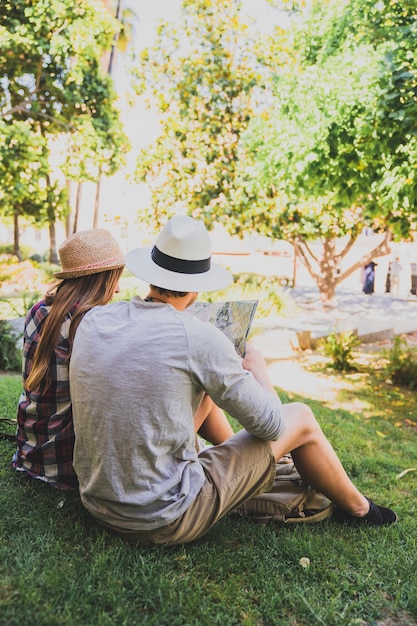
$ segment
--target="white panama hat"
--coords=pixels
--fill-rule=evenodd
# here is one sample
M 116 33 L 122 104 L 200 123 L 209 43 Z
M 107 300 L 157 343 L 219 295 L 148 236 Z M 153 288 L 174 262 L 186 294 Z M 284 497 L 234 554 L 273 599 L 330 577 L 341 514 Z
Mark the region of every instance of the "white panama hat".
M 233 281 L 232 274 L 222 267 L 211 262 L 211 245 L 208 233 L 203 222 L 189 216 L 177 215 L 170 219 L 160 233 L 153 247 L 142 247 L 131 250 L 126 256 L 126 267 L 136 276 L 152 285 L 172 291 L 191 292 L 214 291 L 225 287 Z

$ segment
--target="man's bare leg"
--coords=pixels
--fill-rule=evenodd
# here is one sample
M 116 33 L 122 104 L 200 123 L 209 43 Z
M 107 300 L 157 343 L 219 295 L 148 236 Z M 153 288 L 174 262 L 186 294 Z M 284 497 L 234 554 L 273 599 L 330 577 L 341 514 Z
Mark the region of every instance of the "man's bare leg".
M 342 509 L 355 516 L 361 517 L 367 514 L 370 505 L 368 501 L 359 491 L 351 481 L 332 447 L 322 431 L 310 408 L 306 405 L 301 403 L 283 404 L 282 413 L 285 430 L 279 440 L 270 442 L 271 447 L 276 460 L 286 453 L 291 452 L 296 466 L 304 481 L 327 496 L 331 500 Z
M 305 403 L 291 403 L 282 406 L 281 413 L 284 426 L 284 431 L 278 440 L 269 442 L 276 462 L 285 454 L 291 452 L 297 469 L 305 482 L 325 495 L 344 511 L 356 517 L 361 517 L 367 514 L 370 509 L 370 503 L 351 482 L 335 452 L 322 431 L 312 411 Z M 242 364 L 245 369 L 251 371 L 260 384 L 271 393 L 276 393 L 269 377 L 266 362 L 260 352 L 247 343 L 245 357 Z

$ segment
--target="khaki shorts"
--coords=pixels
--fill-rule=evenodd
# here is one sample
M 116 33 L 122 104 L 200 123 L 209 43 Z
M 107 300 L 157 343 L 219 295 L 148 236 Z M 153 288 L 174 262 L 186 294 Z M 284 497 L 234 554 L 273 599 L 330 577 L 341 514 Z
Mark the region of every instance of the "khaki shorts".
M 206 534 L 217 521 L 251 498 L 270 489 L 274 481 L 276 465 L 269 443 L 254 437 L 243 430 L 223 443 L 206 449 L 199 454 L 199 460 L 204 469 L 206 479 L 198 495 L 186 512 L 171 524 L 152 531 L 131 531 L 101 522 L 107 529 L 115 532 L 124 539 L 131 542 L 142 541 L 160 544 L 181 544 L 193 541 Z

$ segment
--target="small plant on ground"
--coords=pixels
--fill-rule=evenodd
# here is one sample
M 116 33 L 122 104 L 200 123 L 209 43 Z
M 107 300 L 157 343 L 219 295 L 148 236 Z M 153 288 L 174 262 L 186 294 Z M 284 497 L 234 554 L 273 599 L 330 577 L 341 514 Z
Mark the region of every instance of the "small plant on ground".
M 18 263 L 11 257 L 0 256 L 0 279 L 2 295 L 0 298 L 0 317 L 4 319 L 8 319 L 12 317 L 20 317 L 24 316 L 29 308 L 42 297 L 51 282 L 56 280 L 51 278 L 52 270 L 56 271 L 58 267 L 45 264 L 41 267 L 36 263 L 29 260 Z
M 40 300 L 42 299 L 43 295 L 40 291 L 30 291 L 26 289 L 6 297 L 0 297 L 0 316 L 7 319 L 24 317 L 31 307 Z
M 404 338 L 396 336 L 391 350 L 384 350 L 384 354 L 388 360 L 386 371 L 387 376 L 393 383 L 414 389 L 417 388 L 417 349 L 410 347 Z
M 25 290 L 20 293 L 21 298 L 21 302 L 20 309 L 16 310 L 18 316 L 23 317 L 25 316 L 27 312 L 31 309 L 33 305 L 40 301 L 43 297 L 42 293 L 38 291 L 33 291 Z
M 353 352 L 360 342 L 357 335 L 354 331 L 343 331 L 339 332 L 334 332 L 325 338 L 322 345 L 323 347 L 324 354 L 332 359 L 331 367 L 336 370 L 341 372 L 356 371 L 357 369 L 353 362 L 354 357 Z

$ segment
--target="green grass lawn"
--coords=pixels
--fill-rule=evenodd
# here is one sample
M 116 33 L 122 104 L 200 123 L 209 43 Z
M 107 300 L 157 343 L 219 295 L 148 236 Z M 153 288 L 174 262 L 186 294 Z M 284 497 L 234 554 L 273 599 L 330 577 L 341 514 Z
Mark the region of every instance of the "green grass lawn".
M 247 520 L 223 519 L 205 538 L 185 547 L 153 547 L 129 546 L 99 528 L 83 509 L 76 494 L 64 494 L 15 473 L 9 468 L 15 442 L 0 438 L 0 625 L 72 626 L 143 625 L 213 625 L 288 626 L 376 624 L 405 626 L 417 624 L 417 489 L 416 394 L 391 387 L 372 375 L 356 392 L 374 408 L 365 415 L 333 408 L 319 401 L 311 404 L 349 473 L 363 492 L 377 501 L 395 508 L 399 516 L 398 524 L 388 528 L 363 528 L 341 527 L 330 519 L 315 525 L 281 526 L 258 526 Z M 3 374 L 0 378 L 0 418 L 14 417 L 20 389 L 20 376 Z M 14 427 L 1 420 L 0 431 L 13 434 Z M 303 556 L 311 561 L 307 570 L 299 564 Z

